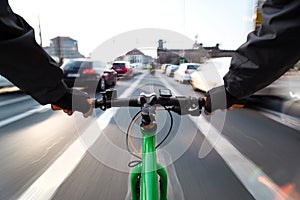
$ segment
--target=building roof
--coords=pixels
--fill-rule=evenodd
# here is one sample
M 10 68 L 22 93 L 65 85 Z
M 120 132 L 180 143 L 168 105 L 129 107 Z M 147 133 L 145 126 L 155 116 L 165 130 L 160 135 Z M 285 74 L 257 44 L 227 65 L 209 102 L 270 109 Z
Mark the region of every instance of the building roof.
M 78 41 L 76 40 L 75 40 L 67 36 L 58 36 L 50 40 L 59 40 L 57 39 L 66 40 Z
M 144 53 L 143 53 L 139 50 L 135 48 L 135 49 L 132 50 L 126 53 L 125 55 L 144 55 Z

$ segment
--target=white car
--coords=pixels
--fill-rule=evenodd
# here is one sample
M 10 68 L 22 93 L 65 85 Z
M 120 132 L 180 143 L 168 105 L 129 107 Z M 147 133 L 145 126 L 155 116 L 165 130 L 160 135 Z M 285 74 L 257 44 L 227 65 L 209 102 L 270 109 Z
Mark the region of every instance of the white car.
M 177 65 L 173 65 L 173 64 L 169 66 L 168 67 L 166 71 L 166 76 L 173 77 L 174 77 L 174 72 L 180 67 Z
M 5 87 L 14 86 L 12 85 L 14 84 L 9 81 L 4 77 L 0 75 L 0 87 Z
M 143 73 L 143 69 L 144 67 L 142 63 L 132 63 L 131 66 L 134 71 L 134 74 L 139 74 Z
M 161 71 L 164 75 L 165 74 L 168 67 L 169 66 L 172 64 L 163 64 L 161 67 Z
M 182 63 L 184 64 L 180 64 L 178 69 L 174 72 L 174 80 L 181 82 L 181 83 L 190 81 L 190 74 L 195 71 L 197 70 L 197 68 L 201 65 L 198 63 Z
M 190 82 L 194 90 L 199 90 L 205 92 L 213 88 L 224 84 L 223 78 L 229 70 L 231 59 L 231 57 L 222 57 L 220 58 L 215 58 L 207 60 L 205 63 L 201 64 L 197 70 L 191 74 L 191 78 Z M 296 98 L 299 99 L 300 95 L 300 88 L 299 84 L 300 80 L 300 72 L 288 72 L 274 82 L 268 86 L 256 92 L 255 95 L 279 96 L 280 97 Z
M 191 74 L 191 78 L 190 82 L 194 90 L 199 90 L 205 92 L 217 86 L 223 85 L 224 84 L 223 80 L 223 76 L 228 72 L 231 60 L 231 57 L 222 57 L 220 58 L 213 58 L 208 60 L 204 63 L 199 66 L 196 71 L 195 71 Z

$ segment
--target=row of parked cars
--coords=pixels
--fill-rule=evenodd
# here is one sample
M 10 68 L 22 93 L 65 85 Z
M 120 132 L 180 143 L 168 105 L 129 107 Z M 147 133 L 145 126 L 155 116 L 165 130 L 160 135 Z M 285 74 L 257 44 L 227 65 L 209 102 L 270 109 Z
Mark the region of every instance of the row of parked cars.
M 61 67 L 63 71 L 63 80 L 68 87 L 84 87 L 97 90 L 95 91 L 103 91 L 108 87 L 116 85 L 118 80 L 122 77 L 126 78 L 130 78 L 137 74 L 142 73 L 143 65 L 139 63 L 132 64 L 127 61 L 115 61 L 109 66 L 105 63 L 95 60 L 80 58 L 78 59 L 72 59 L 65 61 Z M 4 77 L 0 75 L 0 87 L 7 87 L 14 85 Z
M 231 57 L 221 57 L 219 58 L 212 58 L 207 60 L 203 63 L 184 63 L 179 65 L 165 64 L 162 65 L 162 73 L 164 73 L 168 76 L 173 76 L 176 81 L 182 82 L 186 82 L 190 83 L 194 90 L 199 90 L 205 92 L 213 88 L 224 84 L 223 78 L 229 70 L 231 59 Z M 300 93 L 299 80 L 300 82 L 300 72 L 296 71 L 290 70 L 276 81 L 264 88 L 256 92 L 254 95 L 273 96 L 288 99 L 299 99 Z
M 115 61 L 109 66 L 105 63 L 96 60 L 86 59 L 72 59 L 65 62 L 61 67 L 64 73 L 63 81 L 70 87 L 76 86 L 77 87 L 87 87 L 93 89 L 97 91 L 102 91 L 109 87 L 116 85 L 118 80 L 122 77 L 126 78 L 130 78 L 137 74 L 142 72 L 142 65 L 138 63 L 132 64 L 127 61 Z
M 173 77 L 177 81 L 181 83 L 185 83 L 186 82 L 190 83 L 194 90 L 199 90 L 205 92 L 212 88 L 223 84 L 223 80 L 222 77 L 226 74 L 228 70 L 230 65 L 231 57 L 223 57 L 219 58 L 215 58 L 209 59 L 203 63 L 183 63 L 179 65 L 169 64 L 163 64 L 161 68 L 162 72 L 168 76 Z

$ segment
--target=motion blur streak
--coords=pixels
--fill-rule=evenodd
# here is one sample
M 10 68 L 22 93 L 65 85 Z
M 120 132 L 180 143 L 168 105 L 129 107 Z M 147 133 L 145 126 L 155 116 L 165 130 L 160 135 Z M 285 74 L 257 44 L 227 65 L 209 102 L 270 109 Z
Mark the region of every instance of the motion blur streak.
M 300 200 L 300 195 L 295 189 L 296 185 L 292 183 L 288 183 L 280 187 L 279 187 L 273 183 L 265 177 L 261 176 L 259 176 L 258 179 L 258 181 L 262 183 L 273 191 L 274 191 L 274 200 Z

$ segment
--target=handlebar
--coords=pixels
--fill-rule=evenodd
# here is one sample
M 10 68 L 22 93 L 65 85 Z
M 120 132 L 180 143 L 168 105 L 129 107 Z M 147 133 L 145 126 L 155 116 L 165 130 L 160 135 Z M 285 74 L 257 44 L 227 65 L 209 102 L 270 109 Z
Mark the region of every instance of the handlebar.
M 174 111 L 176 113 L 180 115 L 184 115 L 189 114 L 193 116 L 198 116 L 201 114 L 201 110 L 205 102 L 203 98 L 199 98 L 187 96 L 177 96 L 173 97 L 168 95 L 169 96 L 158 96 L 154 93 L 150 94 L 146 94 L 142 93 L 141 95 L 135 97 L 125 98 L 117 98 L 116 90 L 108 90 L 102 93 L 103 99 L 94 99 L 94 107 L 99 108 L 103 110 L 113 107 L 142 107 L 146 105 L 149 106 L 161 106 L 168 110 Z

